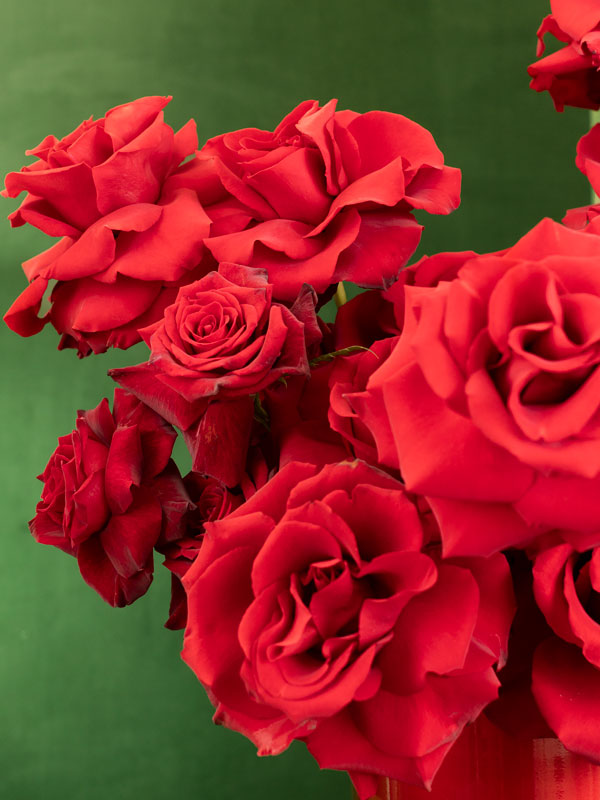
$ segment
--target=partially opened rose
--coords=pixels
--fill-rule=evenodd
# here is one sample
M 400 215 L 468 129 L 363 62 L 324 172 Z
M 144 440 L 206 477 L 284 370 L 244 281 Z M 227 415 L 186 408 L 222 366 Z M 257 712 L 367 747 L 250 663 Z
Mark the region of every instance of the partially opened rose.
M 558 111 L 562 111 L 565 105 L 595 109 L 600 108 L 600 9 L 594 0 L 551 0 L 552 13 L 543 19 L 538 32 L 537 57 L 542 56 L 545 49 L 544 36 L 549 33 L 566 46 L 528 66 L 528 71 L 531 78 L 531 88 L 537 91 L 548 90 Z
M 254 401 L 251 397 L 282 377 L 309 374 L 307 348 L 320 339 L 321 333 L 316 319 L 314 293 L 306 286 L 291 308 L 272 301 L 272 286 L 268 283 L 264 272 L 235 264 L 221 264 L 218 272 L 211 272 L 200 280 L 180 289 L 176 301 L 164 311 L 164 319 L 141 332 L 152 353 L 146 364 L 108 371 L 114 379 L 173 424 L 183 429 L 194 458 L 194 471 L 209 473 L 233 487 L 239 480 L 253 416 Z
M 192 506 L 177 470 L 170 457 L 176 433 L 164 420 L 125 391 L 116 388 L 112 413 L 105 398 L 94 410 L 79 412 L 76 429 L 70 434 L 59 438 L 59 444 L 39 478 L 45 485 L 30 528 L 37 541 L 55 546 L 76 557 L 83 578 L 112 606 L 123 606 L 131 603 L 147 591 L 153 576 L 153 548 L 161 534 L 170 540 L 182 535 L 179 527 L 185 514 Z
M 541 532 L 557 526 L 583 531 L 596 530 L 600 516 L 600 320 L 600 237 L 573 231 L 546 219 L 506 252 L 468 259 L 453 280 L 440 282 L 436 287 L 405 287 L 407 319 L 403 333 L 392 354 L 369 381 L 359 416 L 374 436 L 381 463 L 399 469 L 409 489 L 426 495 L 442 525 L 445 553 L 486 554 L 514 545 L 525 544 Z
M 183 579 L 188 599 L 188 618 L 182 656 L 203 683 L 216 707 L 215 720 L 249 736 L 261 754 L 282 752 L 295 737 L 303 740 L 322 767 L 348 770 L 363 800 L 374 794 L 378 774 L 428 786 L 445 755 L 462 730 L 496 696 L 498 682 L 492 665 L 503 662 L 513 606 L 509 569 L 503 556 L 450 562 L 440 559 L 435 542 L 426 537 L 419 513 L 399 482 L 359 461 L 321 467 L 291 462 L 242 506 L 222 520 L 206 524 L 203 546 Z
M 198 144 L 193 120 L 176 133 L 163 121 L 163 107 L 171 100 L 167 97 L 148 97 L 111 109 L 103 119 L 85 121 L 78 129 L 60 141 L 50 136 L 28 154 L 39 156 L 37 162 L 7 176 L 4 196 L 16 196 L 23 191 L 29 192 L 20 207 L 10 217 L 13 226 L 29 222 L 50 235 L 63 237 L 57 244 L 22 265 L 29 284 L 4 317 L 9 326 L 23 337 L 38 333 L 49 321 L 62 336 L 59 347 L 74 347 L 81 356 L 115 347 L 126 348 L 140 340 L 138 329 L 160 319 L 164 307 L 174 300 L 178 286 L 202 275 L 210 266 L 193 273 L 203 258 L 202 238 L 208 234 L 210 222 L 192 190 L 164 190 L 165 179 Z M 40 318 L 39 314 L 45 294 L 51 306 Z
M 422 229 L 411 214 L 419 208 L 434 214 L 447 214 L 459 206 L 460 170 L 445 166 L 443 156 L 427 129 L 400 115 L 379 110 L 361 114 L 347 110 L 337 111 L 335 99 L 320 107 L 316 101 L 306 100 L 289 113 L 273 132 L 248 128 L 212 138 L 169 181 L 172 185 L 195 189 L 213 224 L 206 244 L 218 261 L 231 261 L 267 269 L 277 299 L 293 300 L 303 283 L 309 283 L 320 294 L 337 281 L 350 280 L 363 286 L 389 286 L 418 245 Z

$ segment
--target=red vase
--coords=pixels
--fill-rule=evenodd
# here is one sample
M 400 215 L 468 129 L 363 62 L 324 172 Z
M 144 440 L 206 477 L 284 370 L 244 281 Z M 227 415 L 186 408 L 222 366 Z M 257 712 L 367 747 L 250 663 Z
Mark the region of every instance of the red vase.
M 431 792 L 386 778 L 380 780 L 377 797 L 381 800 L 600 800 L 600 767 L 566 750 L 557 739 L 520 740 L 505 734 L 483 717 L 465 730 L 446 758 L 434 780 Z

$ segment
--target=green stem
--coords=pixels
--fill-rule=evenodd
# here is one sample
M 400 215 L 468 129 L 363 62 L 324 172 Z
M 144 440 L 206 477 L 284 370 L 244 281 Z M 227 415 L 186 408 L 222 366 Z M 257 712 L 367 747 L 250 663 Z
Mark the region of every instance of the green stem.
M 311 367 L 331 361 L 337 357 L 342 357 L 352 355 L 359 352 L 373 352 L 367 347 L 357 345 L 353 345 L 342 349 L 320 355 L 310 360 L 309 364 Z M 378 358 L 374 352 L 373 354 Z

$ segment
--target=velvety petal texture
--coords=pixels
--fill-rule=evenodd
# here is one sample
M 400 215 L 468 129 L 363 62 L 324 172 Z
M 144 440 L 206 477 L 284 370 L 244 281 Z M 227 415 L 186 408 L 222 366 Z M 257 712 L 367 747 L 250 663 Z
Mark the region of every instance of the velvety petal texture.
M 252 739 L 261 754 L 281 752 L 295 738 L 302 738 L 321 765 L 360 774 L 355 784 L 363 800 L 371 795 L 371 781 L 382 774 L 428 787 L 447 750 L 464 729 L 496 695 L 498 684 L 493 665 L 504 662 L 513 606 L 510 574 L 503 555 L 457 562 L 442 560 L 418 509 L 400 482 L 360 460 L 323 466 L 291 461 L 241 506 L 220 521 L 206 522 L 203 545 L 183 579 L 189 609 L 182 656 L 205 686 L 216 707 L 216 719 Z
M 128 605 L 146 592 L 153 578 L 153 549 L 159 538 L 182 536 L 182 518 L 194 507 L 178 472 L 170 457 L 176 433 L 169 424 L 127 392 L 116 388 L 112 412 L 105 398 L 95 409 L 79 412 L 76 429 L 67 436 L 60 437 L 58 446 L 39 478 L 45 485 L 30 528 L 37 541 L 55 546 L 76 557 L 84 580 L 94 588 L 106 602 L 114 606 Z

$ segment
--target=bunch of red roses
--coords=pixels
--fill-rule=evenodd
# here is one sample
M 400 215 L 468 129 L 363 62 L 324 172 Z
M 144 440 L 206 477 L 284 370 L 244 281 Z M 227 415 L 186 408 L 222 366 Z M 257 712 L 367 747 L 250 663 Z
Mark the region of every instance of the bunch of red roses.
M 169 98 L 149 97 L 112 109 L 100 120 L 87 120 L 61 141 L 50 135 L 32 152 L 37 161 L 6 177 L 5 196 L 27 195 L 10 222 L 34 225 L 60 241 L 23 265 L 29 284 L 4 317 L 13 330 L 28 337 L 50 322 L 61 336 L 59 347 L 77 348 L 79 357 L 144 341 L 150 350 L 147 362 L 109 372 L 117 383 L 112 410 L 105 398 L 94 410 L 79 411 L 75 431 L 62 437 L 43 474 L 44 489 L 30 528 L 35 537 L 76 557 L 83 578 L 110 604 L 123 607 L 145 594 L 152 580 L 154 550 L 173 574 L 169 628 L 185 628 L 183 655 L 214 702 L 216 720 L 248 736 L 262 754 L 278 753 L 301 738 L 322 767 L 348 770 L 361 799 L 373 796 L 379 775 L 428 786 L 455 740 L 482 711 L 517 736 L 557 736 L 566 747 L 600 763 L 600 419 L 600 206 L 571 210 L 562 225 L 546 219 L 506 251 L 439 253 L 406 267 L 423 230 L 413 212 L 450 213 L 459 203 L 460 172 L 448 167 L 428 131 L 400 115 L 375 111 L 363 115 L 307 100 L 289 113 L 273 132 L 249 128 L 215 137 L 199 149 L 192 120 L 175 134 L 162 117 Z M 589 2 L 556 3 L 540 31 L 551 31 L 587 60 L 566 78 L 541 62 L 531 68 L 535 88 L 549 88 L 558 104 L 598 105 L 593 43 L 600 17 Z M 580 141 L 577 165 L 600 190 L 600 126 Z M 192 471 L 183 478 L 170 456 L 178 428 L 192 456 Z M 334 295 L 339 309 L 334 324 L 325 323 L 318 312 Z M 344 304 L 344 280 L 368 290 Z

